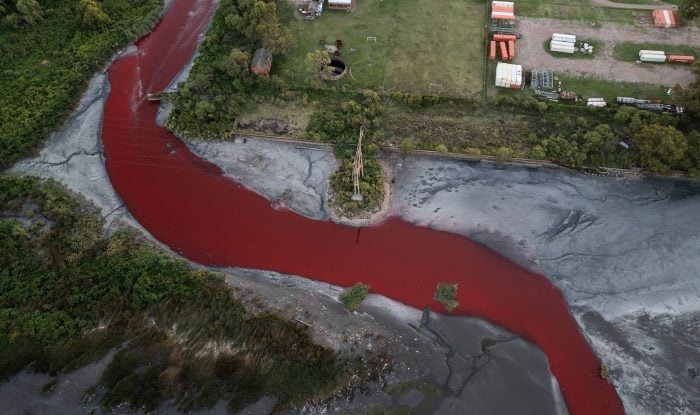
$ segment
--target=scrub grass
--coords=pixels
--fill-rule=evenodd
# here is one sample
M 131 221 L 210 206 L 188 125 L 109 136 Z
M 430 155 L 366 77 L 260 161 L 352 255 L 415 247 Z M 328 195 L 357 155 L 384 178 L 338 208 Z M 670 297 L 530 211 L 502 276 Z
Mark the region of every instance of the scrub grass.
M 568 91 L 572 91 L 585 97 L 600 97 L 604 98 L 609 102 L 615 101 L 616 96 L 625 96 L 649 99 L 657 99 L 669 101 L 670 97 L 667 94 L 668 88 L 673 85 L 663 86 L 640 83 L 626 83 L 606 81 L 598 78 L 588 77 L 577 77 L 564 74 L 560 76 L 564 90 Z
M 641 43 L 623 42 L 615 45 L 613 57 L 619 61 L 635 62 L 639 60 L 639 51 L 643 49 L 648 50 L 660 50 L 665 51 L 667 55 L 671 54 L 676 55 L 689 55 L 697 58 L 700 56 L 700 52 L 696 49 L 686 45 L 678 44 Z
M 447 0 L 438 4 L 419 0 L 393 1 L 367 0 L 355 3 L 352 12 L 324 10 L 323 15 L 310 22 L 304 22 L 289 6 L 279 5 L 288 10 L 279 14 L 290 26 L 297 40 L 297 48 L 285 58 L 276 61 L 274 72 L 296 85 L 304 84 L 306 77 L 305 58 L 308 53 L 318 49 L 320 39 L 333 44 L 337 39 L 343 41 L 342 55 L 348 62 L 351 73 L 340 81 L 327 84 L 337 86 L 348 85 L 354 88 L 372 88 L 377 90 L 409 92 L 432 93 L 451 96 L 474 96 L 482 92 L 486 6 L 484 2 L 473 0 Z M 429 86 L 431 82 L 441 84 L 442 88 Z M 368 41 L 366 37 L 375 37 L 376 41 Z M 350 53 L 351 47 L 357 51 Z
M 638 13 L 646 13 L 646 11 L 618 9 L 598 7 L 594 7 L 586 0 L 562 0 L 552 1 L 522 0 L 517 2 L 515 11 L 517 16 L 531 17 L 536 18 L 547 18 L 565 20 L 588 22 L 594 24 L 598 22 L 612 22 L 619 23 L 634 24 Z

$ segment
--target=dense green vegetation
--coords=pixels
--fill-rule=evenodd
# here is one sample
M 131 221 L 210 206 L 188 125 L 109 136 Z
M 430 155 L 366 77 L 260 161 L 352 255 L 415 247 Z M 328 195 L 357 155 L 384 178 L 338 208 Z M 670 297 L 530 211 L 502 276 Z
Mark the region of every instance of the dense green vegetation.
M 106 59 L 119 48 L 147 31 L 157 20 L 162 4 L 161 0 L 106 0 L 99 2 L 92 0 L 57 0 L 49 1 L 23 0 L 1 0 L 0 5 L 0 168 L 5 167 L 34 150 L 38 144 L 50 134 L 67 115 L 89 79 Z
M 342 209 L 343 213 L 354 214 L 364 211 L 376 209 L 382 202 L 384 194 L 384 178 L 378 158 L 379 148 L 376 143 L 375 129 L 383 107 L 381 98 L 375 92 L 365 91 L 358 101 L 350 100 L 338 105 L 334 105 L 313 114 L 308 124 L 306 132 L 308 137 L 335 144 L 336 154 L 339 160 L 339 165 L 331 180 L 331 186 L 334 193 L 334 203 Z M 360 181 L 360 190 L 363 200 L 359 202 L 352 200 L 353 192 L 353 183 L 352 178 L 353 164 L 360 127 L 364 127 L 363 148 L 363 174 Z
M 339 297 L 340 300 L 346 307 L 351 312 L 356 310 L 364 300 L 368 294 L 369 290 L 369 286 L 363 283 L 358 283 L 353 286 L 348 288 L 341 293 Z
M 275 60 L 295 46 L 295 42 L 288 28 L 277 22 L 277 7 L 274 0 L 221 0 L 206 38 L 200 47 L 201 55 L 196 59 L 188 80 L 179 90 L 174 99 L 176 105 L 167 122 L 167 126 L 188 137 L 226 138 L 230 135 L 235 120 L 249 100 L 250 92 L 273 95 L 284 91 L 285 83 L 276 76 L 255 77 L 250 71 L 250 64 L 254 51 L 261 47 L 269 48 Z
M 99 381 L 102 403 L 107 408 L 125 402 L 134 408 L 154 409 L 162 399 L 174 399 L 185 409 L 210 406 L 220 399 L 230 400 L 229 408 L 236 410 L 266 394 L 276 397 L 280 408 L 322 398 L 362 381 L 371 371 L 356 376 L 365 365 L 359 360 L 335 357 L 334 351 L 312 344 L 306 328 L 271 314 L 251 314 L 218 275 L 192 269 L 184 261 L 175 259 L 140 242 L 127 231 L 103 239 L 101 219 L 93 209 L 74 200 L 54 183 L 31 178 L 0 176 L 0 343 L 0 380 L 5 379 L 28 365 L 33 369 L 54 374 L 72 370 L 100 357 L 113 348 L 122 347 Z
M 617 59 L 622 61 L 635 62 L 639 60 L 639 50 L 660 50 L 665 51 L 667 55 L 671 54 L 676 55 L 687 55 L 699 57 L 698 50 L 686 45 L 678 44 L 641 43 L 623 42 L 615 45 L 614 52 L 614 57 Z
M 437 284 L 436 291 L 434 295 L 434 299 L 442 304 L 448 312 L 451 312 L 460 305 L 456 300 L 458 284 L 456 283 L 441 282 Z

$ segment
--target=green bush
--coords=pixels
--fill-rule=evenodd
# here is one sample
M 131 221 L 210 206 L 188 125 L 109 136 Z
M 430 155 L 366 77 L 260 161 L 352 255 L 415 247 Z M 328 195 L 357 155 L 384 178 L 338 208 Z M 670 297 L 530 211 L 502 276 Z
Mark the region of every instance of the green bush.
M 512 149 L 508 147 L 500 147 L 495 151 L 495 156 L 497 161 L 502 162 L 508 161 L 512 159 L 514 153 Z
M 352 312 L 356 310 L 364 300 L 368 294 L 370 286 L 362 283 L 358 283 L 353 286 L 344 290 L 339 297 L 340 301 L 345 305 L 348 310 Z
M 456 283 L 441 282 L 437 284 L 436 291 L 434 295 L 434 299 L 442 304 L 448 312 L 451 312 L 460 305 L 456 300 L 458 284 Z
M 435 151 L 441 153 L 446 153 L 448 152 L 448 148 L 443 144 L 440 144 L 435 147 Z

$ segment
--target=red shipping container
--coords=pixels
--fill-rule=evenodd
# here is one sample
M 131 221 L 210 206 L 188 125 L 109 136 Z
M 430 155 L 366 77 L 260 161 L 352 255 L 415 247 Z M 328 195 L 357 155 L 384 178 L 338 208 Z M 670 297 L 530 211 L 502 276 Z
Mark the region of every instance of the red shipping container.
M 494 34 L 493 36 L 493 40 L 498 41 L 503 41 L 516 40 L 516 36 L 514 35 L 498 34 Z
M 489 60 L 494 61 L 496 57 L 496 41 L 491 41 L 490 44 Z
M 507 61 L 509 58 L 508 52 L 507 50 L 506 43 L 504 42 L 499 42 L 500 51 L 501 53 L 501 57 L 503 61 Z
M 515 41 L 513 40 L 509 40 L 508 43 L 508 50 L 510 57 L 510 58 L 512 61 L 515 57 Z

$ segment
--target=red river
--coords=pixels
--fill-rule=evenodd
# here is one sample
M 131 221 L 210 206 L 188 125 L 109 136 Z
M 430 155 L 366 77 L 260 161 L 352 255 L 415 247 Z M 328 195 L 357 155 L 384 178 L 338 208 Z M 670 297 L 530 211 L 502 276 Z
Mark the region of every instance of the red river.
M 262 269 L 303 276 L 344 286 L 360 281 L 370 284 L 373 291 L 418 308 L 442 309 L 432 298 L 437 283 L 441 281 L 459 282 L 457 313 L 481 317 L 520 335 L 539 346 L 547 355 L 571 414 L 588 415 L 623 414 L 622 405 L 613 387 L 597 376 L 600 362 L 589 346 L 569 312 L 560 292 L 542 276 L 529 272 L 465 237 L 412 225 L 393 217 L 379 225 L 358 230 L 328 222 L 307 219 L 292 212 L 272 209 L 269 201 L 225 177 L 218 167 L 193 155 L 181 141 L 154 122 L 158 105 L 145 99 L 146 94 L 163 90 L 191 58 L 215 8 L 213 0 L 176 0 L 155 29 L 136 44 L 138 51 L 116 61 L 109 70 L 111 89 L 105 108 L 102 134 L 108 172 L 114 186 L 136 219 L 156 238 L 191 260 L 204 264 Z

